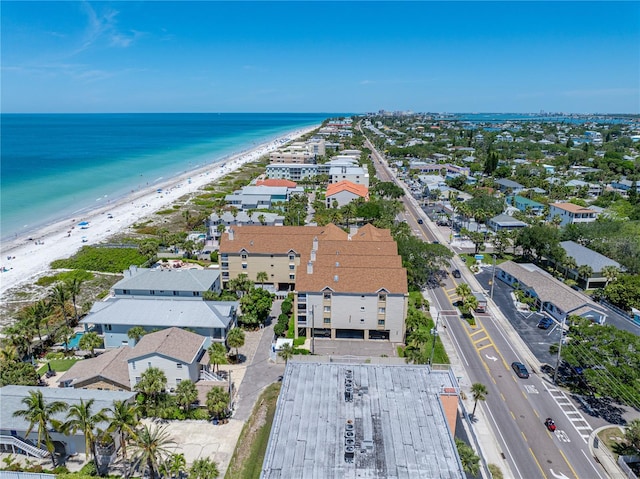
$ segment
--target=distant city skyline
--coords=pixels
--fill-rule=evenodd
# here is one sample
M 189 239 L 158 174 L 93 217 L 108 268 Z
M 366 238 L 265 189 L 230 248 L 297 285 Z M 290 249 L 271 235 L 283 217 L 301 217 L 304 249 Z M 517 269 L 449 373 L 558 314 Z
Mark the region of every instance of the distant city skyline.
M 493 112 L 640 113 L 640 2 L 241 2 L 2 2 L 2 62 L 1 112 L 346 112 L 361 113 L 378 110 L 428 112 Z

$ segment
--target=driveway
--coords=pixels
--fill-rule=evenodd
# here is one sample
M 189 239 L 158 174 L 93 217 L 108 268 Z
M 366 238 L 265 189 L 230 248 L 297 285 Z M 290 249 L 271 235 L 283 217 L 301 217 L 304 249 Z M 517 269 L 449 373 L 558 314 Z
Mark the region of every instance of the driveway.
M 329 356 L 347 356 L 370 357 L 397 357 L 397 349 L 398 344 L 391 343 L 383 340 L 377 341 L 347 340 L 338 339 L 337 340 L 314 338 L 314 351 L 316 355 Z

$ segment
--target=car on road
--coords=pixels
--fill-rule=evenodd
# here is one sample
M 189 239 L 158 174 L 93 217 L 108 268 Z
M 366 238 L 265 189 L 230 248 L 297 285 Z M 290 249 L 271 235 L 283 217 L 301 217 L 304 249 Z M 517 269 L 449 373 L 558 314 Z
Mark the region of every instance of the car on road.
M 524 379 L 529 378 L 529 373 L 525 365 L 520 362 L 514 362 L 510 365 L 518 377 Z
M 455 278 L 461 278 L 461 274 L 460 270 L 456 269 L 452 271 L 452 276 Z
M 423 224 L 423 222 L 424 224 L 423 219 L 418 219 L 418 224 Z
M 541 329 L 549 329 L 553 323 L 553 321 L 551 318 L 545 317 L 538 322 L 537 327 Z

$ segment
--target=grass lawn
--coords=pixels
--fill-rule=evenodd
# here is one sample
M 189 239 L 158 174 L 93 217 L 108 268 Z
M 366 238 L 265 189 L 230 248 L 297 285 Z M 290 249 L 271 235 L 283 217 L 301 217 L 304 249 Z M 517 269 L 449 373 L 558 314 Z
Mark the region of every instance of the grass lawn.
M 242 430 L 224 479 L 259 479 L 263 462 L 275 413 L 278 395 L 282 384 L 278 382 L 267 387 L 258 400 L 250 418 Z
M 601 431 L 597 434 L 599 438 L 613 454 L 617 448 L 615 447 L 624 442 L 624 434 L 619 427 L 611 427 Z
M 62 372 L 66 371 L 71 368 L 71 366 L 76 362 L 80 360 L 76 358 L 69 358 L 67 359 L 58 359 L 50 360 L 48 364 L 51 366 L 51 369 L 57 372 Z M 48 369 L 47 363 L 37 370 L 38 374 L 44 374 Z

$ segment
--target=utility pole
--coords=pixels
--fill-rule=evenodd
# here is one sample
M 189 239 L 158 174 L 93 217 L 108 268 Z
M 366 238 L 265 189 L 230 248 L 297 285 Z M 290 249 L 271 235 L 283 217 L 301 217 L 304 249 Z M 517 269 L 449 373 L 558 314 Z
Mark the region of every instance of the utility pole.
M 493 267 L 492 280 L 491 285 L 490 298 L 493 299 L 493 295 L 495 280 L 496 259 L 496 256 L 497 255 L 493 254 Z
M 432 348 L 431 349 L 429 361 L 429 366 L 432 366 L 435 349 L 436 339 L 438 335 L 438 331 L 437 331 L 439 323 L 440 311 L 438 311 L 436 322 L 434 327 L 431 331 L 433 338 Z
M 554 370 L 553 383 L 556 384 L 557 377 L 561 356 L 561 351 L 563 340 L 564 331 L 564 327 L 566 322 L 566 317 L 565 315 L 561 324 L 561 328 L 560 337 L 557 356 L 556 365 Z

